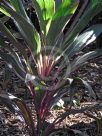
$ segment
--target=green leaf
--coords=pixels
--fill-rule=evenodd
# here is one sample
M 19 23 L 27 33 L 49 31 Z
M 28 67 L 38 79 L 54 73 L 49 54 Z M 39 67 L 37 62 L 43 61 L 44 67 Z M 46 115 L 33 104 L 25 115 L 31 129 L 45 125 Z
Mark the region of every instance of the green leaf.
M 70 44 L 74 39 L 84 28 L 89 22 L 92 18 L 100 12 L 102 11 L 102 0 L 100 2 L 95 0 L 91 0 L 88 5 L 82 16 L 81 15 L 80 19 L 73 29 L 70 33 L 69 35 L 69 31 L 67 34 L 66 32 L 66 38 L 64 43 L 66 45 L 62 47 L 64 47 Z
M 37 1 L 36 0 L 32 0 L 34 7 L 35 10 L 38 18 L 39 23 L 41 30 L 41 31 L 44 35 L 46 32 L 46 23 L 43 17 L 43 14 L 41 9 Z
M 91 86 L 84 80 L 78 77 L 76 78 L 74 78 L 70 86 L 70 98 L 72 102 L 73 98 L 77 91 L 76 87 L 78 86 L 76 85 L 80 86 L 78 85 L 83 85 L 88 91 L 91 97 L 95 99 L 96 99 L 96 96 Z
M 46 86 L 42 85 L 40 82 L 40 81 L 39 77 L 36 76 L 28 73 L 25 71 L 21 64 L 19 64 L 15 57 L 11 54 L 9 54 L 5 53 L 0 50 L 0 57 L 5 60 L 5 61 L 8 65 L 9 68 L 14 70 L 14 71 L 21 80 L 23 80 L 27 85 L 29 82 L 33 82 L 31 83 L 35 85 L 36 86 L 40 86 L 38 87 L 44 90 L 45 88 L 47 90 Z
M 2 52 L 0 49 L 0 57 L 6 61 L 10 69 L 14 69 L 15 73 L 24 81 L 25 81 L 26 73 L 19 63 L 17 61 L 12 55 L 13 54 L 9 54 Z
M 73 0 L 75 1 L 73 1 L 69 0 L 67 1 L 63 1 L 60 5 L 58 9 L 56 11 L 52 19 L 52 20 L 47 36 L 46 40 L 47 38 L 47 45 L 49 46 L 53 46 L 59 34 L 62 32 L 66 25 L 70 20 L 70 19 L 75 12 L 78 6 L 78 1 Z
M 31 134 L 34 136 L 35 136 L 35 129 L 33 120 L 32 115 L 30 110 L 26 105 L 24 101 L 20 99 L 9 93 L 1 92 L 0 93 L 0 99 L 3 104 L 5 104 L 5 105 L 13 114 L 18 113 L 20 115 L 22 115 L 26 123 L 30 128 L 31 130 Z
M 8 88 L 8 84 L 9 84 L 12 78 L 12 73 L 6 64 L 5 69 L 3 80 L 3 89 L 7 90 L 6 89 Z
M 6 50 L 10 53 L 12 54 L 12 57 L 13 55 L 19 64 L 19 65 L 23 65 L 22 64 L 20 60 L 20 57 L 18 55 L 12 48 L 9 44 L 6 43 L 2 36 L 0 36 L 0 46 L 1 50 L 2 48 Z
M 42 11 L 44 20 L 48 21 L 48 20 L 52 19 L 52 17 L 54 13 L 54 0 L 36 0 L 38 3 Z
M 23 100 L 16 98 L 12 101 L 14 101 L 20 110 L 23 117 L 26 123 L 30 128 L 31 133 L 30 131 L 30 133 L 34 136 L 36 136 L 35 133 L 35 128 L 33 118 L 31 111 Z
M 7 16 L 2 16 L 4 17 L 0 18 L 0 20 L 4 23 L 5 23 L 11 18 Z
M 71 72 L 75 70 L 80 66 L 82 65 L 89 60 L 93 59 L 94 58 L 98 57 L 102 55 L 102 49 L 97 49 L 97 50 L 89 52 L 78 58 L 73 61 L 71 65 Z
M 8 51 L 9 53 L 9 55 L 10 53 L 12 57 L 13 56 L 19 65 L 23 68 L 24 68 L 22 64 L 21 60 L 18 54 L 17 55 L 17 51 L 16 53 L 11 46 L 9 45 L 11 44 L 7 44 L 3 38 L 4 37 L 0 36 L 0 46 L 1 50 L 2 48 Z
M 46 35 L 49 29 L 52 18 L 54 14 L 54 2 L 55 4 L 54 0 L 38 0 L 34 1 L 34 0 L 33 1 L 35 8 L 36 11 L 39 19 L 40 19 L 39 22 L 41 28 L 44 34 L 45 35 Z
M 10 17 L 10 14 L 2 7 L 0 7 L 0 12 L 1 12 L 7 16 Z
M 59 7 L 57 8 L 55 13 L 52 19 L 53 20 L 60 19 L 62 17 L 69 15 L 69 13 L 72 14 L 75 12 L 77 4 L 75 1 L 76 0 L 69 0 L 65 1 L 62 1 L 64 2 L 60 3 Z
M 26 13 L 25 9 L 21 0 L 10 0 L 10 2 L 15 9 L 17 13 L 18 13 L 28 20 L 29 21 L 30 21 Z
M 7 93 L 3 92 L 2 93 L 0 89 L 0 101 L 14 114 L 15 114 L 16 110 L 16 108 L 14 104 L 11 100 L 10 98 L 9 100 L 9 97 Z
M 20 44 L 12 34 L 2 22 L 0 19 L 0 27 L 1 25 L 0 30 L 6 37 L 7 35 L 7 39 L 8 37 L 9 39 L 12 43 L 19 51 L 20 53 L 21 51 L 21 53 L 26 61 L 27 61 L 27 56 L 25 52 L 25 48 L 21 45 L 23 44 Z M 10 53 L 11 51 L 10 47 L 6 46 L 5 46 L 4 42 L 5 43 L 1 37 L 1 43 L 2 41 L 1 46 L 3 47 L 4 45 L 6 50 L 7 49 L 9 48 Z
M 92 26 L 86 30 L 76 38 L 74 42 L 67 47 L 65 53 L 66 54 L 68 55 L 68 58 L 72 57 L 72 56 L 76 54 L 74 53 L 77 53 L 85 47 L 91 43 L 96 40 L 96 39 L 102 32 L 102 24 L 97 24 Z
M 32 51 L 33 53 L 34 51 L 36 55 L 37 54 L 40 52 L 41 45 L 40 42 L 40 38 L 38 33 L 32 24 L 30 23 L 23 17 L 18 13 L 14 11 L 14 10 L 9 8 L 6 6 L 2 5 L 3 8 L 10 14 L 16 25 L 19 31 L 25 40 L 28 44 L 28 45 Z

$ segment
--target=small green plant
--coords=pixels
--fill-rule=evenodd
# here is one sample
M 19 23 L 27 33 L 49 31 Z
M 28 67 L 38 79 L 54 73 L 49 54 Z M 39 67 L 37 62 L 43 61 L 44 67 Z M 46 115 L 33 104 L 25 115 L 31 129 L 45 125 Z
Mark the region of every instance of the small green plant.
M 33 120 L 32 113 L 23 100 L 19 99 L 8 93 L 5 92 L 1 93 L 0 91 L 0 98 L 4 103 L 13 113 L 17 112 L 23 116 L 28 127 L 30 135 L 35 136 L 48 136 L 54 129 L 55 125 L 59 123 L 66 118 L 70 111 L 67 111 L 57 118 L 51 123 L 46 123 L 47 114 L 53 105 L 65 94 L 69 91 L 70 93 L 70 101 L 73 102 L 73 97 L 75 93 L 74 84 L 75 82 L 79 82 L 85 85 L 85 86 L 89 91 L 90 95 L 95 99 L 95 95 L 92 89 L 87 83 L 87 82 L 79 78 L 70 79 L 70 73 L 79 68 L 83 64 L 87 61 L 94 58 L 102 55 L 102 49 L 98 49 L 94 51 L 91 51 L 79 57 L 72 60 L 73 56 L 95 40 L 99 36 L 102 31 L 102 24 L 98 24 L 94 25 L 87 29 L 82 32 L 82 31 L 92 18 L 99 13 L 102 9 L 102 1 L 94 0 L 83 0 L 81 8 L 78 8 L 81 1 L 77 0 L 32 0 L 33 5 L 39 22 L 40 32 L 35 28 L 27 14 L 21 0 L 0 0 L 0 11 L 6 15 L 7 17 L 12 19 L 16 26 L 20 34 L 24 41 L 23 45 L 14 34 L 12 30 L 7 28 L 2 18 L 0 20 L 0 57 L 5 60 L 9 68 L 14 70 L 18 77 L 25 82 L 31 93 L 33 101 L 37 119 L 37 123 Z M 71 24 L 67 31 L 64 31 L 67 24 Z

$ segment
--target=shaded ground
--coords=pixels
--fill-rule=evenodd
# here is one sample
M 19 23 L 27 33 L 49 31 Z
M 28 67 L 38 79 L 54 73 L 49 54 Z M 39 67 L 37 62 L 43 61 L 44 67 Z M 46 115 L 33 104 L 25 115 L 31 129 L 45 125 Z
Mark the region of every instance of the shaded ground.
M 98 59 L 90 61 L 91 62 L 85 65 L 81 68 L 76 71 L 72 74 L 73 78 L 75 76 L 82 77 L 82 78 L 90 83 L 97 96 L 97 101 L 102 101 L 102 57 L 98 58 Z M 19 118 L 19 116 L 15 115 L 17 116 L 12 115 L 2 104 L 0 107 L 0 136 L 14 136 L 12 135 L 19 136 L 29 136 L 26 130 L 26 126 L 24 126 L 23 120 Z M 97 136 L 98 128 L 97 129 L 97 124 L 94 119 L 90 118 L 83 114 L 74 114 L 76 115 L 71 115 L 64 120 L 57 128 L 63 128 L 61 127 L 75 129 L 75 131 L 76 133 L 78 129 L 78 133 L 80 132 L 84 135 L 85 133 L 85 136 Z M 32 108 L 31 99 L 31 98 L 28 91 L 23 82 L 18 79 L 13 73 L 12 76 L 12 80 L 10 80 L 8 86 L 7 90 L 15 95 L 25 99 L 27 104 Z M 62 109 L 60 110 L 51 111 L 51 116 L 50 114 L 48 122 L 52 122 L 54 118 L 55 118 L 61 113 L 65 110 Z M 4 63 L 2 60 L 0 70 L 1 87 L 2 89 L 3 77 L 5 71 L 4 68 Z M 88 103 L 88 102 L 92 104 L 91 100 L 87 97 L 84 97 L 84 102 L 81 104 L 84 105 Z M 75 136 L 68 131 L 68 133 L 62 133 L 62 131 L 58 133 L 60 134 L 58 135 L 67 136 Z M 93 114 L 95 116 L 102 116 L 102 112 L 101 111 L 96 114 L 94 111 Z M 100 136 L 102 135 L 101 133 Z

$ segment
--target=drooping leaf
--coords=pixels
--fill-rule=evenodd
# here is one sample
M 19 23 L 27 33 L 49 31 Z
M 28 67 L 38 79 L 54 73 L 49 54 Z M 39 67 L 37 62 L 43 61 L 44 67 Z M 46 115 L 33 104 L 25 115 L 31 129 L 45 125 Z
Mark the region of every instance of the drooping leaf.
M 6 43 L 6 41 L 2 38 L 4 37 L 0 36 L 0 48 L 3 49 L 7 50 L 10 54 L 11 53 L 14 58 L 15 58 L 19 65 L 21 65 L 23 67 L 21 60 L 18 54 L 14 51 L 10 45 Z
M 93 59 L 94 58 L 98 57 L 102 55 L 102 49 L 97 49 L 97 50 L 89 52 L 78 58 L 73 61 L 71 65 L 71 72 L 75 70 L 80 66 L 82 65 L 89 60 Z
M 100 1 L 100 2 L 95 0 L 91 0 L 88 5 L 84 12 L 84 13 L 80 18 L 80 19 L 73 29 L 70 33 L 71 34 L 67 33 L 66 34 L 66 38 L 64 42 L 65 46 L 69 45 L 74 39 L 83 29 L 89 22 L 90 20 L 91 19 L 96 15 L 102 11 L 102 7 L 101 9 L 102 5 L 102 1 Z
M 84 80 L 78 77 L 74 78 L 70 86 L 70 99 L 72 102 L 74 95 L 77 93 L 77 89 L 76 88 L 78 83 L 78 86 L 82 86 L 81 85 L 86 88 L 89 93 L 89 94 L 92 98 L 96 99 L 96 96 L 91 86 Z
M 35 86 L 39 86 L 41 88 L 46 88 L 47 90 L 46 86 L 41 85 L 40 80 L 39 78 L 31 74 L 27 73 L 24 69 L 23 67 L 22 69 L 22 65 L 20 65 L 14 57 L 14 56 L 11 55 L 13 54 L 9 54 L 2 52 L 0 49 L 0 57 L 5 60 L 5 61 L 8 65 L 9 68 L 14 70 L 14 71 L 21 80 L 25 81 L 26 84 L 30 81 L 34 83 Z
M 17 61 L 12 55 L 11 53 L 11 55 L 3 52 L 0 50 L 0 57 L 6 61 L 9 67 L 9 68 L 14 69 L 14 70 L 19 77 L 24 81 L 25 81 L 26 73 L 19 63 Z
M 69 59 L 72 55 L 76 55 L 74 54 L 78 52 L 91 43 L 96 40 L 96 39 L 102 32 L 102 24 L 97 24 L 92 26 L 86 30 L 76 38 L 74 42 L 67 47 L 69 48 L 67 48 L 65 53 L 69 56 L 68 57 Z
M 28 107 L 23 100 L 19 99 L 18 100 L 17 98 L 13 100 L 16 104 L 20 110 L 23 117 L 27 125 L 29 126 L 30 132 L 32 135 L 36 136 L 35 128 L 33 118 L 31 112 L 31 111 Z
M 7 90 L 6 89 L 8 88 L 8 84 L 9 84 L 12 78 L 12 73 L 6 64 L 5 69 L 4 75 L 3 79 L 4 77 L 3 82 L 3 89 Z
M 17 13 L 19 13 L 21 15 L 30 22 L 30 19 L 28 17 L 22 2 L 21 0 L 10 0 L 10 2 L 15 9 Z
M 19 43 L 9 30 L 2 22 L 0 19 L 0 27 L 1 25 L 0 30 L 4 35 L 4 36 L 8 36 L 7 37 L 11 42 L 21 53 L 27 62 L 27 56 L 25 52 L 25 48 L 22 46 L 23 45 Z M 1 41 L 4 42 L 2 38 L 1 37 Z M 8 48 L 8 47 L 9 46 L 5 47 L 6 48 Z M 1 45 L 2 45 L 2 44 L 1 43 Z M 4 46 L 5 46 L 5 45 L 4 44 Z M 11 48 L 9 48 L 9 49 L 10 49 Z
M 64 113 L 60 115 L 60 116 L 56 118 L 56 124 L 61 122 L 62 121 L 71 114 L 83 113 L 83 112 L 95 109 L 97 110 L 101 110 L 102 108 L 102 104 L 97 103 L 99 104 L 96 103 L 94 104 L 93 104 L 90 106 L 86 106 L 80 109 L 72 109 L 68 110 Z
M 26 105 L 24 101 L 20 99 L 9 93 L 1 92 L 0 93 L 0 99 L 1 101 L 13 114 L 18 113 L 20 117 L 22 115 L 26 123 L 30 128 L 31 134 L 35 136 L 35 129 L 33 120 L 30 110 Z
M 11 18 L 7 16 L 4 16 L 1 18 L 0 19 L 2 22 L 3 23 L 5 23 Z
M 10 17 L 10 14 L 7 12 L 6 11 L 4 8 L 0 7 L 0 12 L 1 12 L 7 16 Z
M 8 93 L 2 92 L 0 89 L 0 101 L 14 114 L 15 114 L 16 110 L 16 108 L 14 104 L 11 100 L 7 94 Z
M 30 23 L 23 17 L 18 13 L 13 10 L 14 9 L 9 8 L 6 6 L 2 4 L 1 7 L 3 7 L 11 16 L 11 17 L 14 21 L 20 33 L 21 33 L 25 40 L 28 44 L 30 48 L 34 53 L 35 51 L 35 54 L 38 54 L 40 51 L 41 46 L 40 42 L 40 38 L 38 33 L 32 24 Z

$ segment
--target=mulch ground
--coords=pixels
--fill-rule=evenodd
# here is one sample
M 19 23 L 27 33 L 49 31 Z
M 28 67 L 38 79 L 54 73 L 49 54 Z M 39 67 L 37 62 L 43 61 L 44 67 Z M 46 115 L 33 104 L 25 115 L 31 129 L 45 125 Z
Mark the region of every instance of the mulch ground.
M 97 96 L 97 101 L 102 101 L 102 57 L 100 57 L 83 66 L 72 74 L 72 77 L 76 76 L 80 77 L 85 80 L 89 82 Z M 75 131 L 76 135 L 76 136 L 80 135 L 87 136 L 98 136 L 98 129 L 96 121 L 92 118 L 91 118 L 84 114 L 80 113 L 81 114 L 77 113 L 79 114 L 71 115 L 65 119 L 62 123 L 55 127 L 58 128 L 69 128 Z M 0 136 L 14 136 L 12 135 L 19 136 L 29 136 L 29 135 L 26 129 L 26 125 L 25 125 L 23 120 L 17 115 L 14 115 L 11 113 L 9 111 L 5 106 L 1 104 L 0 107 Z M 23 98 L 30 107 L 32 107 L 30 94 L 29 93 L 26 87 L 22 81 L 16 77 L 14 73 L 12 74 L 12 78 L 9 82 L 7 90 L 12 93 L 21 98 L 23 97 Z M 52 110 L 50 116 L 48 117 L 50 117 L 48 121 L 51 122 L 52 122 L 54 118 L 55 118 L 63 112 L 64 112 L 64 109 L 59 109 L 61 110 Z M 3 76 L 5 71 L 4 68 L 4 63 L 2 60 L 0 67 L 0 77 L 1 81 L 0 83 L 2 89 L 2 85 L 4 76 Z M 57 135 L 61 136 L 73 136 L 73 134 L 69 131 L 65 133 L 62 130 L 57 132 Z M 82 101 L 81 106 L 85 106 L 88 103 L 92 103 L 88 97 L 85 97 L 85 102 L 83 102 Z M 98 113 L 92 112 L 93 116 L 100 116 L 100 119 L 102 115 L 102 111 L 96 112 Z M 51 134 L 56 136 L 55 132 L 54 134 Z M 102 134 L 99 135 L 102 136 Z

